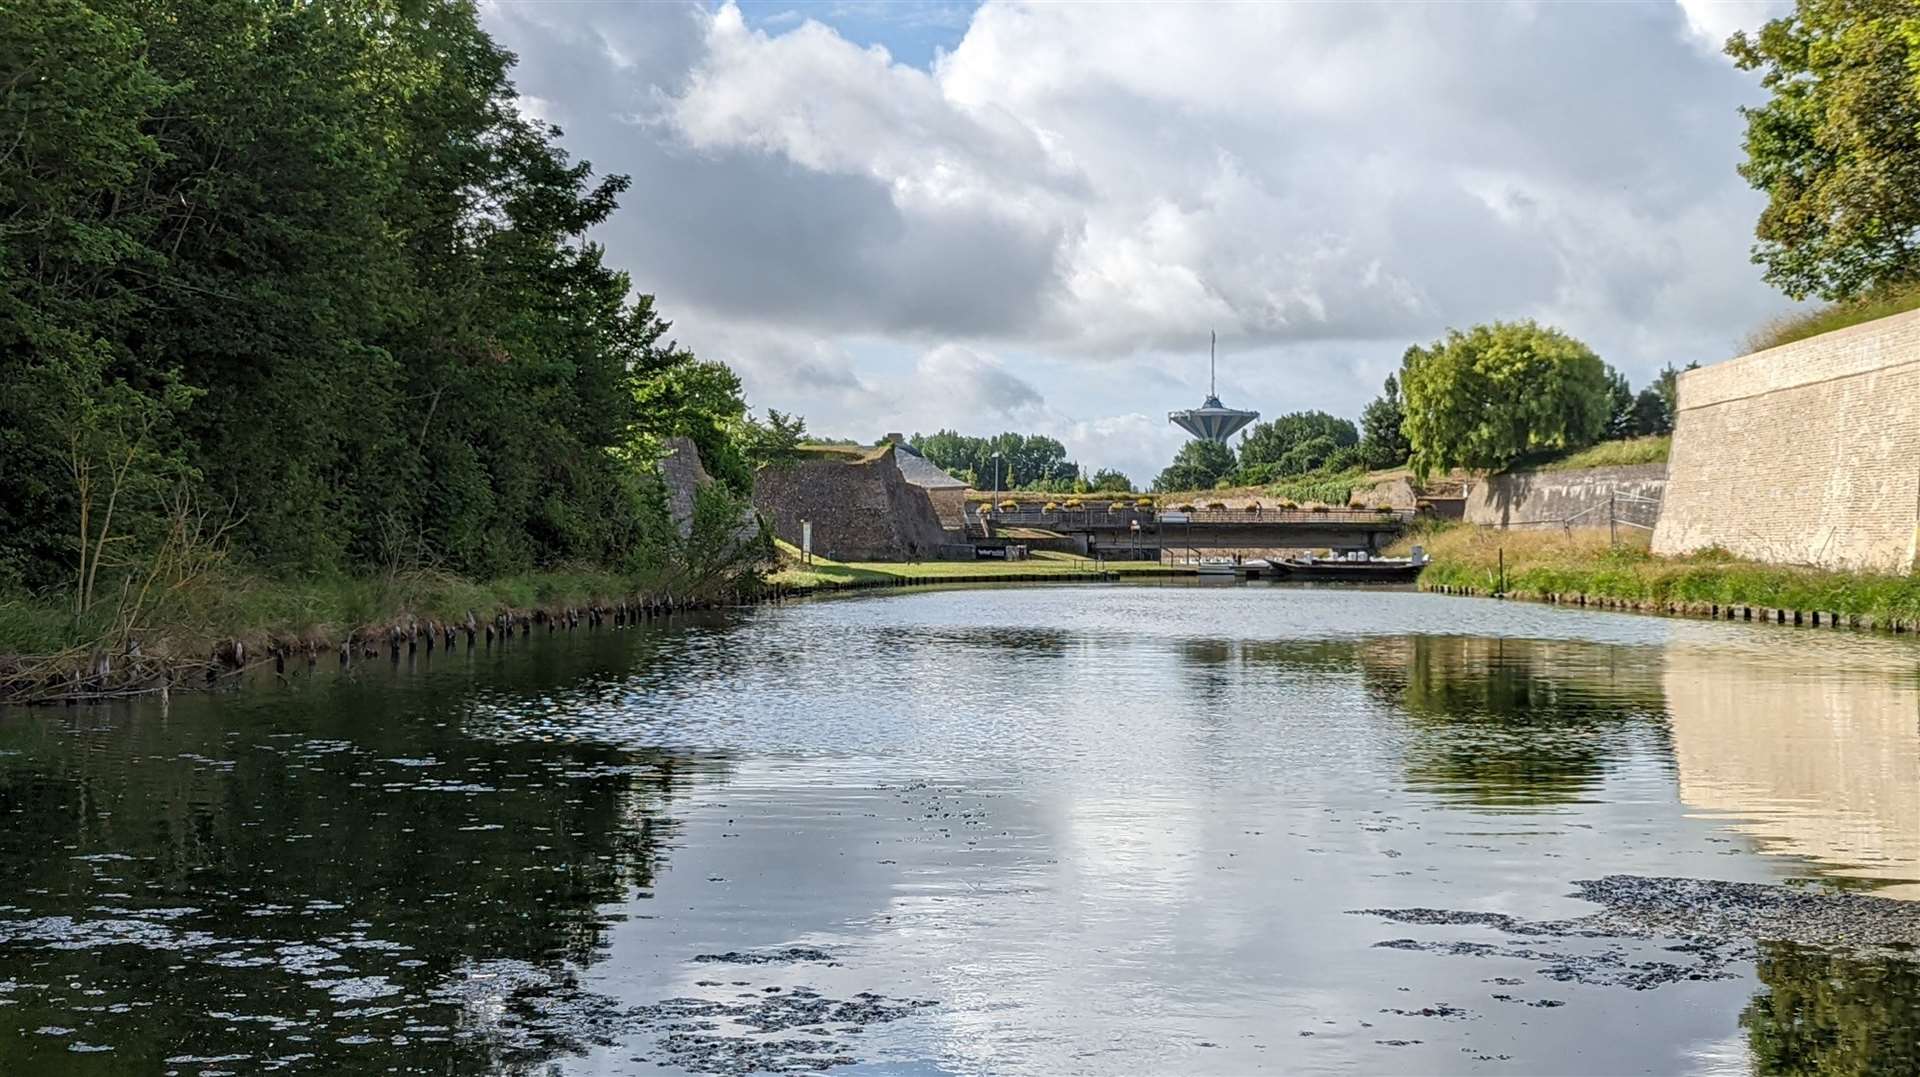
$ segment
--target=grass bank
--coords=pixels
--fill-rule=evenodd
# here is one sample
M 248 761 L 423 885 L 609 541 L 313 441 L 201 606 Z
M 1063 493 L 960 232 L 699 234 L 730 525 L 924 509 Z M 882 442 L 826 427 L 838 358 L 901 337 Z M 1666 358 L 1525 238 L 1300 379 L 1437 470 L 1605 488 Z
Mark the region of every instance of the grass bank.
M 1515 464 L 1510 470 L 1552 471 L 1635 465 L 1668 462 L 1671 448 L 1672 435 L 1651 435 L 1603 442 L 1558 456 Z
M 1582 596 L 1649 609 L 1694 612 L 1717 606 L 1834 614 L 1871 626 L 1910 627 L 1920 620 L 1920 577 L 1858 574 L 1746 562 L 1715 550 L 1684 557 L 1656 557 L 1647 548 L 1644 532 L 1611 547 L 1606 531 L 1500 530 L 1456 524 L 1430 528 L 1402 539 L 1395 551 L 1402 553 L 1416 542 L 1423 545 L 1434 562 L 1421 577 L 1421 585 L 1493 593 L 1501 588 L 1501 562 L 1504 555 L 1506 593 L 1519 597 Z
M 0 702 L 31 702 L 133 694 L 237 669 L 273 655 L 378 647 L 400 634 L 410 639 L 428 630 L 485 626 L 572 617 L 596 620 L 606 613 L 708 601 L 732 592 L 732 584 L 674 589 L 595 567 L 563 567 L 480 581 L 429 571 L 400 572 L 367 577 L 335 576 L 280 579 L 224 569 L 160 596 L 130 619 L 127 602 L 98 604 L 90 614 L 76 616 L 64 600 L 0 597 Z
M 815 557 L 810 565 L 800 565 L 798 550 L 781 542 L 782 568 L 767 578 L 770 585 L 789 590 L 830 590 L 843 587 L 901 585 L 913 582 L 1008 577 L 1085 577 L 1100 571 L 1138 576 L 1182 574 L 1156 562 L 1102 561 L 1053 551 L 1037 551 L 1026 561 L 841 562 Z
M 1787 344 L 1836 330 L 1920 308 L 1920 282 L 1885 286 L 1860 298 L 1787 315 L 1770 322 L 1749 336 L 1744 343 L 1745 351 L 1749 353 Z

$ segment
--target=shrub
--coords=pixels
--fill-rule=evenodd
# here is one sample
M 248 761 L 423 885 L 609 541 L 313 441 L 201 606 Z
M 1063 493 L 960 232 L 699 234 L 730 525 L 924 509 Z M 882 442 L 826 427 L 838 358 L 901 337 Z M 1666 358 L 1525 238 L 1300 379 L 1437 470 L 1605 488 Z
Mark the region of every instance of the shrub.
M 1392 506 L 1388 504 L 1378 504 L 1373 507 L 1375 512 L 1384 513 L 1392 513 L 1394 510 Z
M 1323 504 L 1319 504 L 1312 506 L 1311 511 L 1315 513 L 1328 513 L 1330 510 L 1328 506 Z
M 1065 503 L 1065 508 L 1072 510 L 1078 510 L 1083 508 L 1083 503 L 1077 499 L 1071 499 Z
M 1283 511 L 1298 511 L 1299 505 L 1290 500 L 1281 500 L 1276 507 Z
M 1366 507 L 1364 503 L 1359 501 L 1350 501 L 1347 506 L 1351 510 L 1361 511 L 1365 509 Z
M 1043 511 L 1050 513 L 1058 511 L 1059 507 L 1057 503 L 1050 501 L 1043 504 Z
M 1123 501 L 1113 501 L 1108 504 L 1107 511 L 1112 512 L 1119 512 L 1127 510 L 1130 507 L 1128 503 Z
M 1135 505 L 1140 508 L 1151 508 L 1153 504 L 1152 498 L 1142 497 L 1135 500 Z
M 1018 502 L 1012 499 L 1004 500 L 999 503 L 999 508 L 1005 511 L 1016 511 L 1019 506 Z
M 1215 501 L 1207 504 L 1206 508 L 1210 511 L 1225 511 L 1228 506 L 1224 503 L 1219 501 Z
M 1179 511 L 1189 513 L 1195 511 L 1195 506 L 1190 503 L 1183 503 L 1177 507 Z

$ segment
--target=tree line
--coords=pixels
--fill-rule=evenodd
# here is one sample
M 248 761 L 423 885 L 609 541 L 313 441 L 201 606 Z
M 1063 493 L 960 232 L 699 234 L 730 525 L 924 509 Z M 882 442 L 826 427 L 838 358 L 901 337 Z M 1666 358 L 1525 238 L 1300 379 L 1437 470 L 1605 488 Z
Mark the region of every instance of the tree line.
M 570 158 L 556 128 L 520 114 L 509 74 L 514 58 L 488 37 L 467 0 L 332 0 L 324 4 L 265 4 L 250 0 L 14 0 L 0 41 L 0 491 L 0 588 L 72 588 L 81 608 L 142 559 L 185 539 L 218 537 L 238 560 L 264 570 L 320 571 L 417 564 L 492 576 L 568 560 L 651 572 L 698 552 L 669 526 L 656 463 L 664 437 L 691 437 L 716 484 L 703 512 L 736 523 L 757 456 L 798 433 L 754 424 L 733 371 L 676 345 L 656 308 L 586 235 L 613 212 L 629 181 Z
M 1533 456 L 1566 452 L 1603 440 L 1669 433 L 1673 425 L 1677 371 L 1669 365 L 1650 385 L 1635 393 L 1625 378 L 1582 343 L 1557 330 L 1526 321 L 1478 326 L 1405 351 L 1399 372 L 1386 377 L 1381 394 L 1365 407 L 1358 423 L 1320 411 L 1295 412 L 1251 426 L 1235 447 L 1201 440 L 1188 441 L 1154 483 L 1157 491 L 1260 485 L 1311 476 L 1327 476 L 1410 464 L 1420 474 L 1460 467 L 1494 472 Z
M 1132 490 L 1130 479 L 1118 470 L 1100 469 L 1088 476 L 1080 465 L 1070 459 L 1062 442 L 1044 435 L 1007 432 L 990 437 L 967 436 L 945 428 L 930 435 L 915 433 L 907 443 L 928 460 L 977 489 L 1061 493 L 1124 492 Z

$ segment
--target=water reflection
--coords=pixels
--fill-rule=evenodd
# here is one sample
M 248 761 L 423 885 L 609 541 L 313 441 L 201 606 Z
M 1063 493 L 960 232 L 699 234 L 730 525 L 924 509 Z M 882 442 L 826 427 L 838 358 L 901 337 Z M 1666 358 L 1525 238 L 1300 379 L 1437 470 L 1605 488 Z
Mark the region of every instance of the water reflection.
M 1861 879 L 1895 881 L 1875 891 L 1884 896 L 1920 899 L 1920 690 L 1910 669 L 1889 663 L 1761 660 L 1717 654 L 1697 648 L 1672 648 L 1665 657 L 1663 682 L 1670 709 L 1680 797 L 1690 807 L 1727 817 L 1730 826 L 1759 840 L 1763 851 L 1803 857 Z
M 1815 949 L 1782 944 L 1763 944 L 1756 969 L 1764 988 L 1740 1014 L 1740 1026 L 1746 1031 L 1752 1072 L 1760 1077 L 1869 1077 L 1920 1073 L 1920 964 L 1897 962 L 1860 962 Z
M 303 728 L 278 730 L 269 697 L 192 703 L 164 720 L 14 716 L 0 731 L 0 852 L 10 885 L 0 899 L 0 1073 L 194 1072 L 222 1057 L 240 1068 L 350 1073 L 371 1066 L 451 1072 L 513 1071 L 595 1040 L 595 1000 L 576 989 L 575 971 L 598 959 L 607 942 L 607 907 L 651 887 L 673 823 L 666 807 L 717 760 L 582 744 L 523 742 L 511 746 L 465 735 L 459 721 L 470 692 L 437 693 L 426 678 L 384 700 L 405 718 L 368 721 L 368 686 L 343 683 L 299 701 Z
M 1636 738 L 1658 734 L 1653 718 L 1663 709 L 1656 653 L 1646 648 L 1559 641 L 1455 636 L 1414 636 L 1369 641 L 1361 651 L 1369 693 L 1404 712 L 1411 721 L 1406 766 L 1409 786 L 1472 805 L 1505 809 L 1541 808 L 1578 802 L 1591 795 Z

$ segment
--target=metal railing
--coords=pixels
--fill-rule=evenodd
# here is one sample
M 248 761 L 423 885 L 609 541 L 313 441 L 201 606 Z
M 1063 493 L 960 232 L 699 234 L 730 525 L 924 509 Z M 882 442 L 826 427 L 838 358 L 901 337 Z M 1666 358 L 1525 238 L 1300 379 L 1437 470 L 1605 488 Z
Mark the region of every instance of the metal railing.
M 1413 510 L 1372 510 L 1330 509 L 1326 511 L 1265 509 L 1257 511 L 1241 509 L 1215 510 L 1197 509 L 1168 520 L 1168 513 L 1131 510 L 1108 512 L 1100 510 L 1062 510 L 1054 512 L 996 511 L 987 516 L 995 526 L 1036 527 L 1075 530 L 1128 529 L 1136 520 L 1143 526 L 1205 526 L 1227 524 L 1351 525 L 1404 527 L 1414 517 Z

